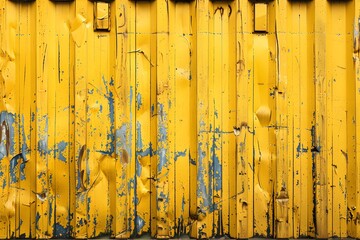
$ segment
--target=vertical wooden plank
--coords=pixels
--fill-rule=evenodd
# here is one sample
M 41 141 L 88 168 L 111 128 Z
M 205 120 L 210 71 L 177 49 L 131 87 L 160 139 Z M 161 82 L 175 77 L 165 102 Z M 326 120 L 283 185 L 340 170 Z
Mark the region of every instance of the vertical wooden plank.
M 293 181 L 294 190 L 293 194 L 294 208 L 293 226 L 294 237 L 311 236 L 314 227 L 312 214 L 313 208 L 313 198 L 311 165 L 312 155 L 311 149 L 312 139 L 311 135 L 312 131 L 312 115 L 314 111 L 313 80 L 313 69 L 312 71 L 313 62 L 312 51 L 313 53 L 312 43 L 313 39 L 310 33 L 312 28 L 311 12 L 309 12 L 310 3 L 299 3 L 295 2 L 291 4 L 292 6 L 292 14 L 289 13 L 293 21 L 292 23 L 293 29 L 297 29 L 296 34 L 292 34 L 292 44 L 296 47 L 291 48 L 292 69 L 292 85 L 293 93 L 291 94 L 294 106 L 294 114 L 292 114 L 294 121 L 294 125 L 293 144 L 292 148 L 294 161 L 294 183 Z
M 360 180 L 359 176 L 360 170 L 360 109 L 359 111 L 360 103 L 360 71 L 359 52 L 360 40 L 359 35 L 360 29 L 360 2 L 357 0 L 355 2 L 355 16 L 356 16 L 354 25 L 357 26 L 357 35 L 354 31 L 354 38 L 357 38 L 356 46 L 358 51 L 355 53 L 357 53 L 355 73 L 356 73 L 355 94 L 355 105 L 356 113 L 355 111 L 356 126 L 355 130 L 356 134 L 356 140 L 355 138 L 356 146 L 355 145 L 356 152 L 355 167 L 356 175 L 355 173 L 356 179 L 354 182 L 356 183 L 356 202 L 355 209 L 360 209 Z M 360 238 L 360 226 L 354 222 L 356 226 L 355 229 L 355 233 L 353 237 Z M 356 219 L 358 219 L 359 214 L 359 210 L 356 210 Z M 351 209 L 354 210 L 354 206 L 351 206 Z
M 132 176 L 135 169 L 135 153 L 134 149 L 135 135 L 135 126 L 132 122 L 134 121 L 135 105 L 134 93 L 135 89 L 135 54 L 129 53 L 135 49 L 135 5 L 127 1 L 116 1 L 117 7 L 119 13 L 116 13 L 117 21 L 117 51 L 118 61 L 117 65 L 119 77 L 115 81 L 116 83 L 115 88 L 118 96 L 115 100 L 116 107 L 115 111 L 116 119 L 116 147 L 120 161 L 117 161 L 117 193 L 119 201 L 117 206 L 116 225 L 116 238 L 129 238 L 135 226 L 134 223 L 134 207 L 133 200 L 135 196 L 134 182 Z
M 301 3 L 291 3 L 287 11 L 289 21 L 287 21 L 287 29 L 294 31 L 287 35 L 287 38 L 291 38 L 288 46 L 292 54 L 287 55 L 287 60 L 292 64 L 288 67 L 292 70 L 289 71 L 289 82 L 293 83 L 289 87 L 288 93 L 290 97 L 289 102 L 289 107 L 290 111 L 289 118 L 292 123 L 288 127 L 292 126 L 292 134 L 291 138 L 288 138 L 289 146 L 289 154 L 292 153 L 289 157 L 293 160 L 293 173 L 294 179 L 292 187 L 293 189 L 293 195 L 288 197 L 293 198 L 294 213 L 292 222 L 290 218 L 290 224 L 293 224 L 293 233 L 289 233 L 296 237 L 300 237 L 300 223 L 301 221 L 300 216 L 302 208 L 301 204 L 301 163 L 300 159 L 301 153 L 301 129 L 300 125 L 301 123 L 300 119 L 301 105 L 301 86 L 300 82 L 301 77 L 300 68 L 302 62 L 300 50 L 300 35 L 304 33 L 301 30 L 301 20 L 304 16 L 304 14 L 301 10 Z
M 14 14 L 7 14 L 6 21 L 6 30 L 7 45 L 5 48 L 5 58 L 6 58 L 1 71 L 5 89 L 4 101 L 5 105 L 5 111 L 0 121 L 5 129 L 5 134 L 3 130 L 6 144 L 4 149 L 8 158 L 9 164 L 7 173 L 8 177 L 7 182 L 7 200 L 5 204 L 5 210 L 8 217 L 8 236 L 13 238 L 19 236 L 20 222 L 19 205 L 21 173 L 20 164 L 22 160 L 18 153 L 20 151 L 20 98 L 19 94 L 20 84 L 19 80 L 21 72 L 17 70 L 21 62 L 21 58 L 19 56 L 19 15 L 18 17 L 19 9 L 15 3 L 8 3 L 7 7 L 9 11 L 14 12 Z
M 225 63 L 224 70 L 225 80 L 222 86 L 222 111 L 226 116 L 224 120 L 221 124 L 221 128 L 228 132 L 225 136 L 224 134 L 221 148 L 222 168 L 222 176 L 227 176 L 227 180 L 222 182 L 222 200 L 221 198 L 222 211 L 221 222 L 223 235 L 230 235 L 230 222 L 231 214 L 236 215 L 236 209 L 234 205 L 236 198 L 233 194 L 232 189 L 235 189 L 236 185 L 236 172 L 235 168 L 236 160 L 236 145 L 235 143 L 236 137 L 233 131 L 234 126 L 236 126 L 236 122 L 237 108 L 236 103 L 237 93 L 236 84 L 237 77 L 236 73 L 237 51 L 232 50 L 237 48 L 236 33 L 236 15 L 235 11 L 236 7 L 236 2 L 232 2 L 227 5 L 227 14 L 224 16 L 228 19 L 223 25 L 224 33 L 224 45 L 227 52 L 228 56 L 224 58 Z
M 210 136 L 209 131 L 210 127 L 209 114 L 209 75 L 210 65 L 209 61 L 210 57 L 209 53 L 210 47 L 208 16 L 209 6 L 209 0 L 201 0 L 197 2 L 197 13 L 196 17 L 197 25 L 197 73 L 196 77 L 197 81 L 197 129 L 198 137 L 197 170 L 197 233 L 196 238 L 209 238 L 212 236 L 213 216 L 213 201 L 211 163 L 209 148 L 209 144 Z
M 70 137 L 72 133 L 70 130 L 70 120 L 71 106 L 70 98 L 71 94 L 70 81 L 72 80 L 70 77 L 70 38 L 69 29 L 66 24 L 67 20 L 73 18 L 70 9 L 70 3 L 56 5 L 56 13 L 57 18 L 55 30 L 57 31 L 54 40 L 57 59 L 55 77 L 56 81 L 54 81 L 55 93 L 53 97 L 55 98 L 55 104 L 54 108 L 55 112 L 54 126 L 55 132 L 54 134 L 55 138 L 54 148 L 55 170 L 55 175 L 54 184 L 56 188 L 54 203 L 55 214 L 55 222 L 52 227 L 54 237 L 64 238 L 70 236 L 70 231 L 71 229 L 69 219 L 71 218 L 70 213 L 70 207 L 69 196 L 70 190 L 69 171 L 69 167 L 71 163 L 70 146 L 71 144 Z M 63 89 L 60 91 L 57 89 Z
M 132 172 L 135 168 L 134 140 L 135 136 L 134 132 L 135 126 L 132 122 L 134 118 L 135 100 L 134 101 L 135 71 L 135 54 L 130 53 L 135 47 L 135 5 L 128 1 L 116 1 L 117 11 L 115 15 L 117 19 L 116 23 L 117 39 L 117 72 L 118 76 L 115 80 L 115 89 L 117 97 L 115 99 L 115 120 L 117 128 L 116 131 L 116 150 L 119 157 L 116 167 L 117 189 L 117 195 L 118 203 L 116 213 L 116 232 L 115 236 L 118 238 L 129 238 L 134 228 L 134 206 L 133 202 L 134 194 L 134 182 L 132 179 Z
M 48 109 L 48 85 L 47 87 L 48 79 L 48 66 L 47 68 L 48 50 L 48 35 L 46 30 L 48 29 L 47 21 L 45 21 L 46 14 L 48 11 L 48 1 L 41 0 L 36 2 L 37 12 L 36 19 L 37 19 L 36 32 L 37 30 L 36 39 L 37 39 L 36 46 L 37 50 L 36 55 L 37 76 L 36 91 L 37 113 L 36 114 L 36 140 L 37 144 L 36 165 L 37 176 L 36 187 L 36 193 L 37 197 L 36 202 L 36 238 L 45 238 L 50 237 L 49 228 L 48 229 L 50 215 L 49 210 L 50 205 L 49 200 L 49 192 L 50 190 L 48 166 L 49 161 L 48 158 L 48 131 L 49 127 L 47 107 Z
M 276 160 L 276 167 L 275 204 L 275 236 L 278 238 L 287 238 L 292 236 L 292 226 L 291 222 L 292 216 L 292 198 L 291 200 L 293 186 L 292 181 L 292 165 L 293 159 L 291 154 L 293 130 L 292 125 L 292 119 L 288 117 L 291 112 L 288 108 L 288 102 L 289 98 L 293 97 L 291 90 L 291 81 L 288 81 L 287 54 L 289 46 L 287 36 L 286 38 L 287 24 L 287 1 L 278 1 L 275 8 L 275 20 L 276 68 L 276 83 L 275 87 L 276 115 L 276 124 L 275 126 L 277 159 Z
M 56 198 L 57 186 L 56 182 L 57 178 L 56 165 L 56 157 L 57 153 L 56 148 L 56 137 L 57 115 L 56 111 L 57 109 L 57 98 L 56 85 L 57 81 L 52 81 L 52 79 L 58 80 L 58 39 L 56 35 L 57 33 L 57 19 L 56 17 L 58 12 L 56 6 L 53 2 L 48 2 L 47 5 L 46 11 L 52 13 L 49 17 L 43 18 L 42 21 L 46 21 L 46 28 L 44 29 L 46 36 L 45 42 L 47 49 L 45 58 L 44 67 L 48 73 L 44 77 L 44 81 L 46 81 L 47 87 L 46 91 L 47 93 L 47 99 L 42 99 L 42 101 L 47 101 L 47 133 L 46 137 L 47 142 L 46 147 L 42 148 L 43 154 L 47 155 L 47 165 L 48 187 L 47 191 L 48 211 L 47 215 L 43 216 L 48 218 L 47 223 L 47 237 L 54 237 L 54 230 L 56 214 Z
M 69 238 L 75 236 L 76 228 L 76 201 L 77 193 L 76 182 L 77 172 L 76 168 L 77 166 L 75 136 L 75 101 L 76 97 L 75 86 L 75 76 L 76 62 L 75 50 L 76 46 L 75 42 L 72 37 L 72 20 L 76 18 L 76 3 L 72 2 L 69 7 L 70 15 L 66 23 L 68 28 L 69 54 L 69 68 L 68 72 L 69 76 L 69 89 L 70 93 L 69 98 L 69 133 L 70 131 L 68 150 L 68 172 L 69 190 L 68 194 L 69 208 L 69 216 L 67 228 L 68 236 Z
M 214 14 L 210 17 L 209 31 L 213 34 L 210 38 L 210 44 L 209 49 L 211 49 L 209 55 L 209 67 L 210 71 L 209 88 L 209 122 L 210 126 L 209 135 L 209 146 L 210 162 L 211 166 L 210 171 L 211 175 L 211 181 L 213 208 L 213 217 L 212 234 L 216 236 L 222 235 L 221 221 L 222 211 L 222 204 L 220 204 L 220 200 L 222 197 L 222 181 L 227 182 L 227 175 L 222 176 L 222 155 L 221 157 L 222 138 L 223 134 L 226 130 L 221 128 L 221 124 L 225 118 L 222 108 L 222 84 L 227 81 L 226 75 L 224 69 L 224 58 L 226 58 L 226 45 L 223 41 L 223 23 L 225 20 L 228 13 L 228 9 L 226 5 L 218 3 L 211 4 L 210 12 Z
M 229 214 L 234 211 L 229 209 L 230 203 L 230 184 L 236 184 L 235 179 L 232 183 L 230 178 L 236 174 L 233 168 L 229 168 L 230 163 L 231 161 L 235 162 L 235 155 L 236 151 L 234 142 L 235 138 L 233 128 L 236 124 L 236 89 L 235 84 L 236 78 L 235 71 L 236 53 L 232 49 L 236 47 L 235 20 L 235 15 L 233 11 L 235 8 L 235 3 L 229 3 L 225 4 L 222 4 L 224 10 L 221 23 L 221 34 L 222 45 L 221 70 L 220 95 L 221 97 L 219 105 L 222 110 L 218 112 L 223 118 L 216 118 L 220 130 L 221 138 L 217 146 L 219 154 L 218 159 L 214 157 L 214 190 L 217 191 L 218 195 L 214 194 L 214 203 L 219 212 L 218 229 L 214 229 L 217 236 L 229 235 Z M 216 198 L 220 195 L 219 199 Z
M 0 154 L 0 200 L 0 238 L 8 238 L 8 219 L 7 214 L 5 208 L 5 204 L 7 200 L 7 192 L 8 188 L 6 187 L 8 179 L 8 173 L 7 175 L 8 167 L 8 156 L 6 147 L 7 137 L 4 133 L 6 133 L 6 125 L 2 124 L 4 120 L 2 116 L 5 113 L 6 109 L 4 98 L 1 98 L 0 105 L 0 112 L 1 116 L 0 123 L 0 129 L 1 133 L 0 144 L 1 149 Z M 1 58 L 0 69 L 3 70 L 6 57 L 4 53 L 4 47 L 6 43 L 6 33 L 5 29 L 6 17 L 6 0 L 0 0 L 0 36 L 1 54 Z M 0 92 L 1 96 L 5 96 L 5 82 L 3 77 L 1 73 L 0 78 Z
M 172 74 L 173 62 L 173 44 L 173 40 L 169 33 L 171 28 L 169 20 L 173 7 L 171 2 L 163 1 L 156 1 L 157 31 L 157 88 L 157 122 L 158 126 L 157 139 L 157 184 L 156 188 L 157 204 L 157 238 L 168 238 L 174 235 L 174 181 L 174 166 L 173 149 L 174 145 L 173 134 L 174 133 L 173 126 L 173 78 Z
M 316 100 L 315 125 L 315 134 L 312 146 L 312 151 L 315 156 L 316 168 L 315 166 L 316 172 L 314 182 L 315 199 L 316 223 L 316 237 L 323 238 L 328 238 L 328 234 L 331 230 L 328 225 L 328 221 L 331 220 L 331 209 L 328 208 L 328 165 L 327 163 L 329 158 L 327 149 L 329 148 L 327 140 L 329 137 L 326 130 L 328 126 L 327 111 L 328 106 L 327 103 L 327 97 L 326 93 L 331 90 L 327 88 L 326 75 L 326 57 L 325 53 L 326 45 L 326 27 L 325 25 L 326 21 L 327 1 L 321 0 L 319 1 L 315 1 L 314 5 L 315 44 L 314 43 L 315 59 L 315 90 L 316 94 L 315 96 Z
M 87 83 L 88 79 L 87 68 L 87 57 L 86 59 L 87 48 L 86 33 L 90 27 L 87 23 L 88 13 L 86 0 L 80 0 L 75 3 L 76 16 L 70 23 L 71 38 L 74 42 L 75 47 L 74 51 L 75 63 L 74 78 L 75 82 L 74 87 L 74 91 L 75 97 L 74 102 L 75 118 L 74 135 L 75 167 L 76 173 L 75 177 L 76 181 L 76 193 L 75 206 L 76 212 L 74 213 L 75 223 L 73 234 L 74 237 L 79 238 L 87 238 L 87 190 L 85 186 L 87 180 L 86 173 L 86 167 L 85 163 L 87 158 L 87 118 L 87 110 L 86 106 L 87 98 Z
M 87 124 L 87 137 L 88 159 L 86 163 L 87 185 L 88 192 L 87 194 L 88 214 L 87 218 L 88 222 L 88 226 L 87 233 L 89 237 L 93 237 L 109 233 L 111 227 L 110 210 L 109 183 L 113 178 L 112 170 L 115 166 L 114 131 L 114 95 L 113 91 L 114 83 L 109 71 L 110 59 L 110 36 L 109 32 L 103 31 L 94 31 L 91 26 L 87 34 L 87 45 L 88 49 L 87 54 L 88 63 L 87 67 L 88 71 L 87 100 Z M 88 12 L 93 14 L 97 9 L 97 2 L 92 3 L 88 1 Z M 104 8 L 108 11 L 108 6 Z M 99 194 L 102 198 L 98 198 Z
M 28 46 L 34 44 L 34 37 L 31 31 L 35 23 L 34 21 L 33 6 L 25 4 L 20 6 L 19 15 L 19 53 L 20 61 L 19 68 L 20 76 L 19 80 L 20 84 L 19 98 L 21 106 L 19 119 L 20 133 L 21 152 L 23 159 L 20 166 L 20 197 L 19 201 L 20 221 L 19 236 L 24 237 L 31 237 L 32 223 L 35 216 L 31 206 L 35 200 L 35 196 L 32 191 L 35 184 L 34 171 L 34 161 L 30 161 L 31 138 L 31 127 L 32 123 L 31 116 L 31 107 L 33 100 L 33 85 L 36 85 L 30 80 L 35 78 L 32 63 L 36 61 L 34 55 L 30 47 Z M 21 171 L 21 167 L 23 167 L 23 172 Z
M 331 56 L 334 56 L 330 62 L 331 76 L 329 80 L 333 90 L 332 95 L 332 128 L 333 130 L 332 145 L 333 156 L 331 165 L 332 167 L 332 189 L 333 193 L 332 197 L 333 211 L 332 222 L 333 228 L 331 236 L 338 237 L 343 237 L 347 236 L 347 229 L 346 225 L 347 211 L 346 175 L 347 153 L 347 140 L 346 135 L 347 123 L 346 119 L 348 114 L 346 106 L 346 83 L 347 79 L 346 62 L 346 35 L 348 34 L 346 26 L 346 3 L 341 3 L 331 2 L 331 26 L 331 46 L 337 46 L 337 48 L 330 52 Z
M 136 158 L 136 200 L 135 230 L 137 237 L 149 231 L 150 223 L 150 168 L 151 164 L 150 159 L 153 153 L 150 137 L 150 125 L 151 93 L 150 89 L 151 79 L 150 71 L 151 67 L 155 67 L 151 60 L 152 58 L 150 50 L 152 46 L 150 43 L 151 23 L 150 12 L 150 3 L 146 2 L 136 3 L 136 13 L 137 19 L 135 28 L 136 30 L 136 44 L 135 48 L 137 52 L 136 55 L 136 87 L 135 91 L 136 113 Z
M 189 180 L 190 184 L 189 189 L 189 202 L 190 200 L 189 209 L 190 221 L 189 225 L 190 227 L 190 231 L 189 235 L 194 238 L 197 238 L 197 196 L 197 166 L 198 146 L 197 117 L 197 81 L 198 77 L 197 70 L 197 60 L 198 56 L 197 52 L 198 40 L 198 24 L 196 16 L 197 16 L 197 2 L 193 1 L 190 5 L 190 33 L 192 36 L 192 45 L 190 59 L 191 62 L 190 67 L 190 75 L 191 79 L 190 84 L 190 105 L 189 109 L 190 119 L 190 141 L 189 160 L 190 164 L 189 169 Z
M 157 235 L 158 224 L 157 211 L 158 211 L 157 204 L 157 173 L 158 157 L 157 152 L 158 146 L 157 142 L 158 128 L 158 109 L 157 98 L 158 86 L 157 67 L 152 67 L 151 69 L 150 88 L 151 95 L 150 99 L 151 105 L 151 118 L 150 122 L 151 134 L 151 143 L 154 154 L 151 157 L 151 166 L 150 177 L 151 181 L 150 185 L 151 189 L 150 200 L 150 211 L 151 223 L 150 229 L 151 237 L 156 237 Z M 155 24 L 151 24 L 151 33 L 158 33 L 157 18 L 158 13 L 157 9 L 158 7 L 156 2 L 153 2 L 150 7 L 151 13 L 151 21 Z M 157 47 L 157 34 L 151 34 L 150 38 L 151 46 L 151 61 L 156 62 L 156 66 L 157 66 L 158 54 Z
M 354 13 L 354 16 L 348 16 L 352 14 L 348 14 L 347 24 L 353 25 L 353 30 L 352 39 L 349 39 L 347 47 L 348 54 L 352 53 L 354 67 L 349 72 L 349 77 L 353 80 L 347 81 L 347 106 L 348 110 L 347 121 L 348 127 L 347 131 L 348 137 L 347 136 L 348 146 L 347 178 L 348 210 L 348 237 L 359 238 L 360 234 L 360 229 L 358 223 L 359 210 L 357 210 L 359 206 L 359 155 L 359 142 L 360 130 L 359 125 L 360 113 L 359 109 L 360 90 L 359 45 L 359 31 L 360 23 L 359 19 L 360 9 L 360 1 L 356 0 L 349 4 L 347 10 Z M 352 58 L 348 55 L 347 60 Z M 349 23 L 353 21 L 353 24 Z M 347 64 L 351 64 L 348 61 Z
M 254 236 L 272 237 L 274 233 L 273 222 L 274 201 L 272 202 L 275 183 L 276 171 L 276 135 L 277 127 L 276 123 L 275 100 L 276 93 L 275 78 L 276 80 L 274 59 L 276 52 L 276 40 L 274 35 L 265 35 L 261 33 L 255 33 L 253 41 L 253 62 L 252 71 L 254 71 L 253 79 L 254 88 L 252 113 L 254 117 L 254 170 L 254 198 L 253 202 L 254 206 Z M 269 22 L 269 31 L 275 31 L 275 20 L 274 22 L 276 8 L 270 4 L 267 6 L 268 12 L 268 18 L 273 20 Z
M 189 233 L 189 226 L 190 222 L 189 215 L 189 186 L 190 163 L 189 159 L 190 153 L 190 142 L 191 138 L 190 123 L 191 118 L 190 107 L 190 86 L 193 80 L 191 74 L 192 37 L 190 32 L 191 28 L 190 5 L 189 3 L 177 2 L 175 5 L 175 10 L 174 17 L 170 19 L 177 27 L 173 30 L 175 37 L 175 70 L 174 74 L 175 88 L 175 97 L 174 101 L 175 109 L 175 153 L 174 157 L 175 163 L 175 227 L 176 225 L 175 236 L 178 237 Z
M 236 186 L 235 191 L 231 187 L 229 195 L 234 196 L 230 202 L 230 210 L 235 203 L 236 209 L 236 215 L 231 213 L 230 220 L 230 233 L 231 237 L 244 238 L 252 237 L 255 229 L 254 222 L 255 213 L 254 208 L 254 131 L 254 80 L 254 60 L 252 47 L 253 35 L 251 34 L 254 30 L 253 26 L 253 5 L 248 1 L 236 1 L 236 50 L 236 111 L 237 115 L 236 124 L 234 128 L 234 133 L 236 137 L 236 170 L 234 181 L 236 181 Z

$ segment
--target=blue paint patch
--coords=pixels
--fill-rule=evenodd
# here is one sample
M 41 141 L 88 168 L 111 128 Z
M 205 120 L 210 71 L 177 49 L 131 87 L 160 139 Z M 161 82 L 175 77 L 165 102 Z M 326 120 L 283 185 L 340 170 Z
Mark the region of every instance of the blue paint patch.
M 222 188 L 222 167 L 221 162 L 216 154 L 216 150 L 217 148 L 216 143 L 216 139 L 214 135 L 213 137 L 213 141 L 211 149 L 211 158 L 213 163 L 213 167 L 215 183 L 215 189 L 216 191 L 220 191 Z
M 142 97 L 140 93 L 137 93 L 136 98 L 136 102 L 137 110 L 139 110 L 141 108 L 142 104 Z
M 6 179 L 3 179 L 2 188 L 4 189 L 6 186 Z
M 108 116 L 110 120 L 110 128 L 107 134 L 107 138 L 108 142 L 106 144 L 106 151 L 102 151 L 105 153 L 109 155 L 111 155 L 113 154 L 115 150 L 114 147 L 115 138 L 114 129 L 115 123 L 114 104 L 114 98 L 113 93 L 114 92 L 110 91 L 109 86 L 113 86 L 114 85 L 114 81 L 111 77 L 108 87 L 108 84 L 104 76 L 103 75 L 102 79 L 105 86 L 106 93 L 105 96 L 108 102 L 109 111 Z
M 116 130 L 115 134 L 116 138 L 116 151 L 117 155 L 121 155 L 122 148 L 123 149 L 124 149 L 129 153 L 131 150 L 131 148 L 127 147 L 127 131 L 128 129 L 126 124 L 123 124 L 120 128 Z M 129 160 L 131 160 L 130 158 Z
M 36 225 L 36 229 L 39 230 L 39 221 L 41 216 L 40 215 L 38 211 L 36 214 L 36 223 L 35 221 Z
M 45 155 L 49 154 L 49 152 L 47 142 L 47 138 L 45 139 L 40 139 L 38 142 L 38 150 L 40 154 L 40 156 L 47 156 Z
M 153 116 L 155 111 L 155 107 L 153 103 L 151 106 L 151 116 Z
M 149 147 L 147 149 L 138 151 L 137 154 L 137 155 L 142 157 L 149 156 L 151 157 L 156 154 L 152 147 L 152 143 L 149 143 Z
M 20 165 L 20 174 L 19 172 L 20 178 L 21 180 L 25 180 L 25 163 L 26 163 L 23 158 L 23 156 L 21 153 L 16 155 L 10 160 L 10 181 L 11 183 L 15 183 L 19 182 L 18 175 L 18 173 L 16 169 L 20 161 L 21 159 L 22 161 L 22 163 Z
M 182 212 L 184 212 L 185 204 L 186 204 L 184 195 L 183 194 L 182 201 Z
M 189 153 L 189 163 L 195 166 L 196 166 L 196 162 L 195 159 L 192 158 L 190 152 Z
M 160 125 L 158 131 L 159 129 L 159 141 L 167 141 L 167 131 L 166 127 L 162 124 Z
M 198 147 L 199 157 L 198 162 L 197 183 L 198 186 L 197 191 L 197 196 L 202 200 L 200 204 L 201 206 L 200 205 L 201 210 L 205 212 L 206 209 L 210 209 L 210 212 L 212 212 L 211 200 L 212 198 L 212 188 L 210 188 L 209 187 L 211 187 L 211 183 L 210 178 L 211 180 L 210 171 L 209 174 L 209 184 L 208 189 L 207 188 L 205 184 L 205 180 L 204 171 L 205 173 L 204 165 L 203 161 L 206 156 L 206 153 L 201 149 L 202 143 L 198 143 Z
M 182 151 L 175 152 L 175 156 L 174 159 L 176 162 L 178 158 L 181 157 L 185 157 L 186 155 L 187 150 L 185 149 L 186 150 Z
M 28 147 L 26 141 L 27 138 L 26 137 L 24 126 L 24 116 L 22 116 L 21 119 L 21 123 L 20 127 L 22 134 L 22 152 L 23 158 L 25 162 L 27 161 L 26 154 L 28 151 Z
M 46 174 L 44 172 L 40 172 L 37 177 L 39 179 L 41 179 L 42 176 Z
M 304 148 L 302 144 L 299 143 L 297 147 L 297 149 L 296 158 L 300 157 L 300 154 L 304 152 L 306 152 L 304 153 L 308 152 L 308 148 Z
M 158 150 L 159 160 L 159 164 L 158 162 L 157 168 L 158 172 L 162 172 L 161 171 L 166 164 L 167 163 L 166 154 L 166 149 L 162 148 Z
M 139 203 L 139 198 L 136 196 L 135 195 L 133 199 L 133 203 L 136 207 Z
M 169 195 L 166 195 L 162 192 L 161 191 L 157 200 L 157 209 L 160 210 L 160 208 L 159 203 L 163 203 L 163 205 L 164 209 L 162 210 L 166 211 L 166 206 L 168 205 L 169 201 Z
M 91 199 L 89 196 L 87 199 L 87 207 L 86 205 L 87 209 L 87 212 L 91 211 L 90 210 Z
M 4 174 L 3 171 L 0 171 L 0 176 L 1 178 Z
M 163 117 L 164 113 L 163 104 L 158 104 L 159 106 L 158 105 L 158 110 L 159 112 L 158 113 L 161 118 L 162 121 L 164 117 L 164 115 Z
M 49 212 L 48 223 L 50 224 L 52 219 L 53 209 L 53 202 L 51 198 L 50 198 L 48 202 L 49 204 Z
M 8 130 L 8 132 L 9 136 L 2 136 L 2 139 L 0 139 L 0 160 L 2 160 L 5 156 L 14 154 L 14 148 L 15 144 L 14 137 L 14 126 L 16 122 L 16 118 L 15 114 L 12 114 L 5 111 L 0 112 L 0 131 L 2 131 L 3 126 L 3 122 Z M 9 152 L 7 152 L 6 145 L 6 141 L 9 141 Z
M 55 223 L 53 226 L 53 231 L 54 229 L 53 236 L 56 238 L 66 238 L 70 237 L 71 227 L 69 225 L 65 227 L 64 227 L 59 223 Z
M 58 159 L 66 163 L 66 159 L 64 155 L 63 155 L 68 145 L 69 144 L 63 141 L 62 141 L 58 143 L 57 146 L 56 151 L 55 149 L 57 158 Z
M 129 92 L 130 96 L 129 94 L 130 102 L 130 107 L 132 105 L 133 95 L 133 86 L 130 86 L 130 94 Z
M 145 224 L 144 218 L 143 220 L 139 215 L 136 215 L 135 220 L 136 230 L 137 234 L 139 234 L 144 226 Z
M 140 122 L 137 121 L 136 124 L 136 130 L 137 134 L 136 145 L 137 149 L 142 149 L 143 147 L 142 137 L 141 130 L 141 126 Z
M 129 192 L 131 189 L 135 189 L 135 182 L 134 178 L 131 178 L 128 183 L 128 188 Z
M 90 176 L 90 167 L 88 159 L 86 159 L 86 172 L 87 176 Z M 87 156 L 90 156 L 90 149 L 86 149 L 87 153 Z M 90 182 L 90 177 L 87 177 L 87 183 L 89 186 Z
M 136 157 L 136 174 L 139 178 L 141 176 L 142 168 L 141 163 L 140 165 L 139 159 L 140 158 Z
M 158 133 L 159 149 L 157 153 L 158 153 L 159 157 L 159 162 L 157 166 L 158 171 L 160 172 L 163 168 L 163 167 L 167 165 L 167 149 L 164 148 L 167 146 L 165 146 L 168 139 L 166 126 L 165 126 L 163 122 L 166 118 L 166 114 L 164 112 L 163 104 L 159 104 L 159 111 L 160 121 L 158 129 Z

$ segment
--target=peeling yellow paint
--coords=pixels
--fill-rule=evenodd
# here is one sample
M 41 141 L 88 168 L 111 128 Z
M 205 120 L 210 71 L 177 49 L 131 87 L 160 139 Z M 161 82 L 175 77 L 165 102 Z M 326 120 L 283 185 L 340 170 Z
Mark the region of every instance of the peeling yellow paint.
M 360 237 L 359 158 L 360 140 L 359 13 L 359 0 L 338 2 L 325 0 L 307 1 L 218 1 L 199 0 L 186 2 L 172 1 L 136 1 L 118 0 L 108 3 L 79 0 L 61 3 L 43 0 L 26 3 L 0 0 L 0 238 L 90 238 L 103 236 L 119 238 L 153 237 L 160 238 L 176 238 L 186 235 L 195 238 L 221 237 L 242 238 Z

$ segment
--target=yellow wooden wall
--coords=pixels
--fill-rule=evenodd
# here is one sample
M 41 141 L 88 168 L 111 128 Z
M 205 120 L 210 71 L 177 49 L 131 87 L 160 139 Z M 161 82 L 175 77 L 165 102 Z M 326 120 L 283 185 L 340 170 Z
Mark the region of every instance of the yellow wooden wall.
M 41 0 L 30 2 L 0 0 L 0 238 L 62 238 L 66 237 L 87 238 L 101 236 L 124 238 L 143 236 L 165 238 L 188 235 L 197 239 L 228 235 L 233 238 L 266 237 L 283 238 L 348 236 L 360 238 L 360 4 L 360 0 L 339 1 L 317 0 L 276 0 L 255 3 L 247 0 L 219 1 L 200 0 L 188 1 L 157 0 L 149 1 L 116 0 L 110 3 L 110 31 L 94 31 L 94 2 L 83 0 L 60 2 Z

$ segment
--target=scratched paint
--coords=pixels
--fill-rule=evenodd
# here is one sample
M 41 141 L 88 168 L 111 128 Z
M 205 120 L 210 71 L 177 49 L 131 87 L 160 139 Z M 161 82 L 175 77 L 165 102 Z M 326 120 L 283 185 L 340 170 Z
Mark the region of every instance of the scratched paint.
M 347 237 L 360 238 L 359 166 L 360 162 L 360 76 L 359 1 L 253 1 L 243 0 L 226 2 L 216 1 L 179 2 L 158 0 L 147 2 L 116 0 L 111 4 L 110 31 L 93 31 L 94 2 L 83 0 L 60 3 L 43 0 L 36 0 L 31 5 L 13 1 L 0 1 L 0 198 L 0 239 L 17 238 L 138 238 L 179 238 L 185 235 L 194 238 L 230 237 L 235 238 L 316 238 Z

